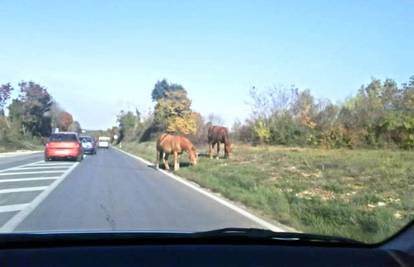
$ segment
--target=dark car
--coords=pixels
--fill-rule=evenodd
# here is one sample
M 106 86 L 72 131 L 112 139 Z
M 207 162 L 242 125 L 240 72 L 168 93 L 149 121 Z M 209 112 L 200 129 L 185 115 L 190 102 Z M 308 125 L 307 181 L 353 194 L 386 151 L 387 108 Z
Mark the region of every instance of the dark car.
M 96 142 L 94 138 L 89 136 L 81 136 L 80 138 L 81 144 L 83 148 L 85 154 L 96 154 L 97 149 L 96 148 Z

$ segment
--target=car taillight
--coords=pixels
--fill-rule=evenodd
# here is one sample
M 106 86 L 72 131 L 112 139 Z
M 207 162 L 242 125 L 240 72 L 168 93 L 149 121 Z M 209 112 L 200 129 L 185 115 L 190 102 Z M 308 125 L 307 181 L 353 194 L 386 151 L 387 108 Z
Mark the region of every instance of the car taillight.
M 79 148 L 81 145 L 81 144 L 76 142 L 74 145 L 75 148 Z

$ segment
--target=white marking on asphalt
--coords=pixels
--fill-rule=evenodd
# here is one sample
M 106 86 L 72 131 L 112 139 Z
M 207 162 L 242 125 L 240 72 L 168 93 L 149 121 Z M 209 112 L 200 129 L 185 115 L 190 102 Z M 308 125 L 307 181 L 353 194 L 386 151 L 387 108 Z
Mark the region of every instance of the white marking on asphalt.
M 0 170 L 0 173 L 15 169 L 15 168 L 20 167 L 26 166 L 42 162 L 43 161 L 38 161 L 36 162 L 27 164 L 19 165 L 21 166 L 16 166 Z
M 13 182 L 17 182 L 34 181 L 51 180 L 55 180 L 59 178 L 59 176 L 54 176 L 56 177 L 40 177 L 24 178 L 6 179 L 0 179 L 0 183 Z
M 16 168 L 15 170 L 27 170 L 31 169 L 35 170 L 50 169 L 65 169 L 73 165 L 63 166 L 39 166 L 33 165 L 35 166 L 28 166 Z
M 1 227 L 0 228 L 0 233 L 9 233 L 11 232 L 29 215 L 60 183 L 72 172 L 79 163 L 74 163 L 64 174 L 57 179 L 42 192 L 31 202 L 27 204 L 28 206 L 24 209 L 23 209 L 18 213 L 14 216 L 6 223 Z
M 9 193 L 22 192 L 39 191 L 45 190 L 48 186 L 39 186 L 37 187 L 26 187 L 14 188 L 4 189 L 0 189 L 0 194 Z
M 0 174 L 9 171 L 15 170 L 38 169 L 44 168 L 45 169 L 52 168 L 50 169 L 56 168 L 54 169 L 61 168 L 67 168 L 72 166 L 74 164 L 72 163 L 59 163 L 57 164 L 51 163 L 44 164 L 44 162 L 43 161 L 40 161 L 32 163 L 16 166 L 9 168 L 1 170 L 0 169 Z M 63 169 L 62 172 L 64 171 Z
M 34 166 L 32 165 L 37 166 L 71 166 L 76 163 L 66 162 L 47 162 L 41 161 L 41 162 L 25 165 L 28 166 Z
M 41 174 L 56 173 L 62 173 L 65 171 L 63 170 L 56 170 L 54 171 L 35 171 L 23 172 L 25 171 L 19 172 L 2 173 L 0 173 L 0 176 L 18 175 L 37 174 Z
M 164 170 L 159 169 L 159 171 L 178 182 L 179 182 L 204 195 L 210 198 L 232 210 L 238 213 L 256 223 L 266 228 L 276 232 L 286 232 L 287 226 L 284 230 L 281 226 L 277 226 L 260 218 L 245 210 L 239 207 L 225 199 L 219 197 L 185 180 L 185 179 L 168 172 Z M 140 157 L 119 149 L 115 147 L 115 149 L 148 165 L 149 166 L 153 166 L 154 164 Z
M 0 213 L 8 212 L 17 211 L 25 209 L 28 205 L 29 204 L 16 204 L 14 205 L 10 205 L 0 206 Z

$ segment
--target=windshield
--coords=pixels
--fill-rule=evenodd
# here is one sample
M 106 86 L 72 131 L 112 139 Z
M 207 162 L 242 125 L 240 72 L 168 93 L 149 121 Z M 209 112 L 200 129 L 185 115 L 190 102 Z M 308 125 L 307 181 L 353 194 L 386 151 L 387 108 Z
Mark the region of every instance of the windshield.
M 351 239 L 368 243 L 379 242 L 393 235 L 414 219 L 414 4 L 410 1 L 374 1 L 331 3 L 327 1 L 296 2 L 264 1 L 82 1 L 4 1 L 0 9 L 0 28 L 0 201 L 0 232 L 99 232 L 103 231 L 196 232 L 230 228 L 257 228 L 288 233 L 303 233 Z M 89 143 L 59 142 L 77 140 L 77 136 Z

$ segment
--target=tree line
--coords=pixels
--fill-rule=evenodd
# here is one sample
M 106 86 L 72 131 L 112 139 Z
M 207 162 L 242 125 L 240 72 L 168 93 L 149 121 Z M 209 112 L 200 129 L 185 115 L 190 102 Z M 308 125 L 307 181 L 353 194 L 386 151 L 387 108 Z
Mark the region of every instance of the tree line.
M 61 107 L 53 98 L 48 91 L 46 87 L 32 81 L 23 81 L 17 84 L 18 90 L 18 96 L 13 99 L 11 97 L 16 89 L 11 83 L 7 83 L 0 85 L 0 140 L 2 146 L 22 145 L 25 141 L 39 143 L 45 138 L 49 136 L 56 127 L 61 131 L 72 131 L 81 132 L 80 122 L 74 120 L 72 115 Z
M 262 92 L 253 87 L 250 92 L 251 100 L 250 105 L 252 109 L 250 118 L 243 123 L 237 122 L 233 127 L 232 131 L 236 138 L 243 142 L 247 142 L 280 145 L 307 145 L 331 148 L 347 147 L 351 148 L 360 147 L 413 148 L 414 144 L 414 75 L 406 82 L 399 86 L 393 79 L 380 80 L 375 78 L 367 85 L 361 86 L 354 97 L 350 97 L 340 104 L 336 104 L 324 99 L 316 99 L 309 90 L 300 90 L 294 87 L 290 88 L 272 88 Z
M 234 140 L 245 143 L 296 146 L 311 146 L 329 148 L 341 148 L 371 147 L 398 148 L 409 149 L 414 148 L 414 76 L 405 83 L 399 85 L 392 79 L 381 80 L 373 78 L 370 83 L 359 88 L 355 96 L 347 98 L 341 103 L 334 103 L 326 99 L 318 99 L 308 90 L 301 90 L 295 87 L 284 88 L 276 87 L 263 91 L 253 87 L 250 91 L 250 100 L 248 104 L 251 109 L 251 115 L 243 122 L 236 121 L 231 128 L 231 133 Z M 214 114 L 206 118 L 191 109 L 191 101 L 186 90 L 182 85 L 170 83 L 165 79 L 157 82 L 152 90 L 151 98 L 155 104 L 152 112 L 143 117 L 139 110 L 131 111 L 121 111 L 117 118 L 118 126 L 113 128 L 113 132 L 118 132 L 122 140 L 131 141 L 143 141 L 152 139 L 161 132 L 168 132 L 187 135 L 195 142 L 203 142 L 208 126 L 214 123 Z M 219 117 L 216 121 L 221 121 Z

